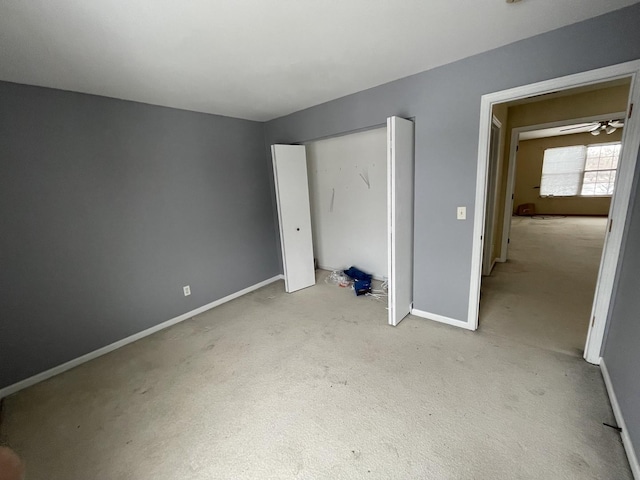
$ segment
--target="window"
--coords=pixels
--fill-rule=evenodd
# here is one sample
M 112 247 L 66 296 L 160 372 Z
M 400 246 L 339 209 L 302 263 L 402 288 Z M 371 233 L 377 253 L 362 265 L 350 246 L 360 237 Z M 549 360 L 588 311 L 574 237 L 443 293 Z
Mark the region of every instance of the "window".
M 544 154 L 540 192 L 540 196 L 609 196 L 613 194 L 621 144 L 617 143 L 585 146 L 584 145 L 546 149 Z
M 609 196 L 613 194 L 621 143 L 616 144 L 594 145 L 588 147 L 581 191 L 581 195 L 586 196 Z

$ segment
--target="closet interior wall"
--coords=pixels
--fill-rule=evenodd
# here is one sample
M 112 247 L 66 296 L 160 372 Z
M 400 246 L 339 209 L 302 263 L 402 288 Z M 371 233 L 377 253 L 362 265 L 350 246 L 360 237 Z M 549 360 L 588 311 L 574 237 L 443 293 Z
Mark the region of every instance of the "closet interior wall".
M 381 280 L 388 276 L 387 249 L 387 129 L 383 127 L 307 143 L 307 164 L 314 250 L 314 254 L 320 268 L 328 270 L 343 269 L 353 265 Z

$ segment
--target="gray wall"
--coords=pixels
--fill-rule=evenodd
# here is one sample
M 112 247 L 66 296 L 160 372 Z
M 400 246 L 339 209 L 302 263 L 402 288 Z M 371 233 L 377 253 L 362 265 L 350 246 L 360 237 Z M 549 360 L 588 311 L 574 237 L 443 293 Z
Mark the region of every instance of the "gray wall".
M 264 161 L 264 124 L 49 89 L 0 82 L 0 315 L 0 388 L 40 372 L 276 275 L 279 269 L 269 186 L 270 166 Z M 190 284 L 193 294 L 184 298 L 181 286 Z
M 482 94 L 640 58 L 640 3 L 631 7 L 535 37 L 311 108 L 267 123 L 266 143 L 294 143 L 359 129 L 382 123 L 389 116 L 415 117 L 416 133 L 416 159 L 414 301 L 415 308 L 467 322 L 473 222 L 470 215 L 466 222 L 455 220 L 456 207 L 464 205 L 473 213 L 475 193 L 480 101 Z
M 603 356 L 630 436 L 636 451 L 636 456 L 640 459 L 640 368 L 640 297 L 639 293 L 640 251 L 640 189 L 638 189 L 638 174 L 640 170 L 640 155 L 637 164 L 635 192 L 635 199 L 627 220 L 624 244 L 624 253 L 620 261 L 615 298 L 613 302 Z

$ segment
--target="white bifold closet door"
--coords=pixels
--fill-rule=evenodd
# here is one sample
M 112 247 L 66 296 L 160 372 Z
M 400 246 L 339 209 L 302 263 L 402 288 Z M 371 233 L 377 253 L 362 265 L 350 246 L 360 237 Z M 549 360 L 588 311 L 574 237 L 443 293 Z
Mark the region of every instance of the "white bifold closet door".
M 295 145 L 272 145 L 272 154 L 276 195 L 277 200 L 279 224 L 286 292 L 290 293 L 311 286 L 315 284 L 315 275 L 307 172 L 306 151 L 305 146 Z
M 388 187 L 387 191 L 388 199 L 388 272 L 389 276 L 388 289 L 389 298 L 388 319 L 390 325 L 396 326 L 411 312 L 413 299 L 413 265 L 414 185 L 414 126 L 412 121 L 397 117 L 390 117 L 387 121 L 388 149 Z

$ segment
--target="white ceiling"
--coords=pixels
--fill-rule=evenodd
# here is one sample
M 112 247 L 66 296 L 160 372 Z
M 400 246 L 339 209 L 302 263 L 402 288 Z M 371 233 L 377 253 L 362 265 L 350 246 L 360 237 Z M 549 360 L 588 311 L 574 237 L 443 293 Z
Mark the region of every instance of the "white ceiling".
M 633 4 L 638 0 L 527 0 L 509 5 L 503 0 L 123 0 L 1 0 L 0 5 L 0 79 L 255 120 L 267 120 L 572 23 Z

